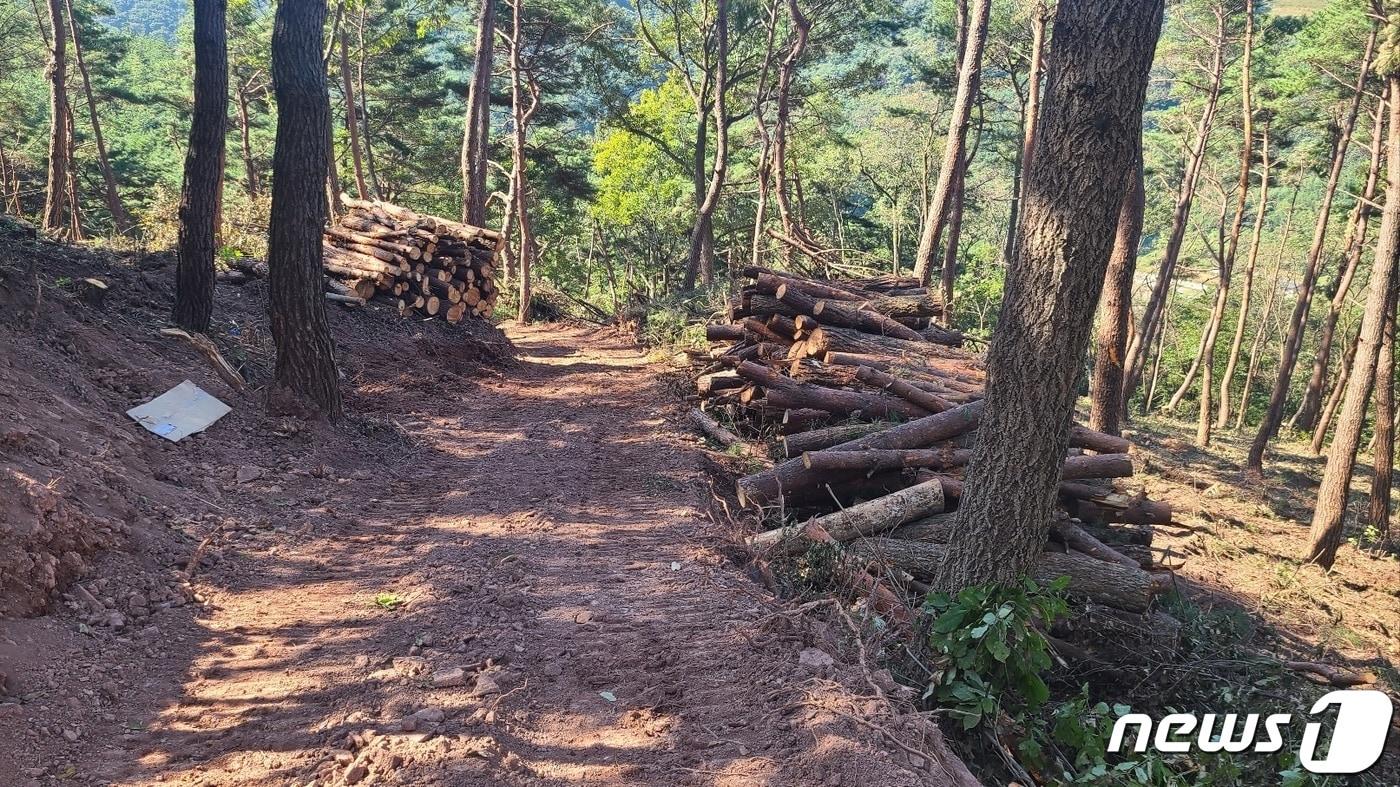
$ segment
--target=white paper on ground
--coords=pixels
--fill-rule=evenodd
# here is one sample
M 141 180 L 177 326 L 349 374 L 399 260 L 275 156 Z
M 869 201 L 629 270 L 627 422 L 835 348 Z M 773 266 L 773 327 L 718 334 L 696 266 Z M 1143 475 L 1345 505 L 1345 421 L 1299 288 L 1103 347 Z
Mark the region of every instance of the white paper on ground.
M 230 407 L 201 389 L 190 381 L 186 380 L 153 400 L 127 411 L 127 415 L 151 432 L 173 442 L 177 442 L 185 437 L 202 431 L 231 411 Z

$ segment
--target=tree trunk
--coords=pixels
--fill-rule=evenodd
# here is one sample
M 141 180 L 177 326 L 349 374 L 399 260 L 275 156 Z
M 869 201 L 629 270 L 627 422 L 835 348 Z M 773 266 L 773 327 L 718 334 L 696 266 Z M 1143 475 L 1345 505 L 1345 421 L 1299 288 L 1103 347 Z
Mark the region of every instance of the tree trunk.
M 1295 180 L 1293 190 L 1270 275 L 1270 288 L 1261 311 L 1260 320 L 1251 344 L 1244 383 L 1242 387 L 1234 429 L 1241 429 L 1246 416 L 1253 383 L 1257 372 L 1263 343 L 1269 339 L 1269 333 L 1280 283 L 1280 273 L 1285 249 L 1291 234 L 1301 180 L 1301 176 Z
M 1115 436 L 1121 433 L 1121 421 L 1125 407 L 1123 396 L 1124 357 L 1127 343 L 1127 327 L 1132 308 L 1131 299 L 1145 206 L 1141 141 L 1139 136 L 1130 183 L 1121 205 L 1113 247 L 1101 297 L 1097 345 L 1090 391 L 1090 427 Z
M 1282 348 L 1278 368 L 1266 413 L 1250 446 L 1245 468 L 1262 473 L 1263 454 L 1282 421 L 1283 409 L 1305 333 L 1307 319 L 1317 278 L 1324 260 L 1323 254 L 1332 204 L 1338 186 L 1372 60 L 1378 35 L 1378 26 L 1373 23 L 1361 62 L 1354 93 L 1338 137 L 1302 281 L 1298 284 L 1298 295 Z
M 250 130 L 249 98 L 246 85 L 240 85 L 237 92 L 239 115 L 241 152 L 245 167 L 245 191 L 250 198 L 256 199 L 259 192 L 256 169 L 252 156 Z
M 915 261 L 914 275 L 926 286 L 932 281 L 934 259 L 940 236 L 949 217 L 963 168 L 966 151 L 966 135 L 970 122 L 972 107 L 980 86 L 982 56 L 987 34 L 990 0 L 972 0 L 958 74 L 958 83 L 937 182 L 926 213 Z M 946 311 L 951 303 L 950 276 L 944 273 L 943 300 Z
M 988 352 L 985 410 L 947 558 L 935 573 L 934 587 L 954 590 L 983 582 L 1015 583 L 1035 566 L 1047 538 L 1069 434 L 1080 370 L 1126 192 L 1140 140 L 1147 79 L 1160 30 L 1163 5 L 1159 0 L 1060 0 L 1054 28 L 1055 53 L 1048 70 L 1045 107 L 1028 182 L 1016 257 L 1009 272 L 998 326 Z
M 50 55 L 45 74 L 49 82 L 50 94 L 50 129 L 48 150 L 45 204 L 41 226 L 45 231 L 58 232 L 63 226 L 63 210 L 69 186 L 70 148 L 68 117 L 70 112 L 67 91 L 66 35 L 64 28 L 62 0 L 48 0 L 49 21 L 53 35 L 49 45 Z
M 1013 185 L 1013 195 L 1008 226 L 1008 235 L 1004 248 L 1004 262 L 1009 265 L 1013 258 L 1020 212 L 1024 199 L 1025 174 L 1030 168 L 1037 131 L 1042 79 L 1046 50 L 1045 34 L 1052 15 L 1046 0 L 1038 0 L 1032 15 L 1032 44 L 1027 83 L 1027 96 L 1023 111 L 1023 140 Z
M 747 544 L 752 550 L 780 554 L 794 554 L 811 542 L 810 537 L 842 543 L 891 529 L 907 521 L 943 511 L 945 504 L 941 480 L 935 478 L 872 500 L 854 505 L 831 514 L 815 518 L 797 529 L 780 528 L 764 532 L 748 538 Z
M 724 187 L 727 165 L 729 123 L 726 96 L 728 89 L 728 0 L 716 0 L 716 18 L 715 33 L 718 48 L 713 109 L 713 116 L 716 127 L 715 151 L 709 182 L 697 206 L 696 223 L 690 237 L 686 275 L 682 288 L 686 290 L 692 289 L 695 283 L 695 274 L 700 273 L 703 284 L 710 285 L 713 280 L 713 215 Z M 707 122 L 702 114 L 701 123 Z
M 1354 370 L 1354 364 L 1360 338 L 1359 329 L 1357 334 L 1347 343 L 1334 384 L 1313 431 L 1310 449 L 1312 455 L 1321 456 L 1333 419 L 1341 404 L 1350 377 Z
M 1377 195 L 1383 148 L 1385 108 L 1382 100 L 1376 108 L 1373 122 L 1369 166 L 1362 196 L 1357 202 L 1348 227 L 1343 268 L 1331 287 L 1329 309 L 1320 331 L 1318 345 L 1304 397 L 1299 409 L 1289 421 L 1289 428 L 1309 429 L 1314 426 L 1321 405 L 1338 318 L 1343 310 L 1365 247 L 1369 220 L 1373 211 L 1371 205 Z
M 1254 0 L 1245 0 L 1245 27 L 1242 44 L 1241 87 L 1242 137 L 1234 214 L 1222 255 L 1219 286 L 1213 311 L 1203 344 L 1200 392 L 1197 425 L 1196 444 L 1204 448 L 1210 444 L 1212 421 L 1212 396 L 1215 347 L 1227 306 L 1232 276 L 1246 209 L 1253 156 L 1252 70 L 1251 66 L 1254 35 L 1255 9 Z
M 1167 298 L 1173 287 L 1174 272 L 1185 240 L 1191 209 L 1217 111 L 1223 81 L 1226 40 L 1226 21 L 1223 9 L 1218 9 L 1217 35 L 1211 69 L 1211 82 L 1204 107 L 1196 128 L 1194 144 L 1187 158 L 1186 169 L 1177 195 L 1165 252 L 1155 283 L 1127 355 L 1123 401 L 1128 401 L 1137 390 L 1149 354 L 1161 328 Z
M 367 21 L 368 3 L 361 3 L 357 30 L 357 76 L 359 107 L 359 116 L 361 120 L 364 150 L 370 185 L 374 198 L 378 200 L 381 196 L 380 185 L 374 155 L 373 141 L 369 119 L 367 92 L 365 86 L 365 72 L 366 50 L 364 33 Z
M 342 403 L 333 341 L 327 322 L 322 280 L 322 234 L 328 207 L 323 193 L 329 165 L 329 98 L 321 49 L 326 10 L 325 0 L 281 0 L 277 6 L 272 37 L 273 78 L 278 110 L 268 251 L 270 326 L 277 352 L 276 383 L 311 402 L 334 421 L 342 415 Z
M 479 0 L 477 12 L 477 29 L 471 81 L 468 90 L 463 142 L 461 154 L 461 171 L 463 184 L 462 222 L 474 226 L 484 226 L 488 199 L 487 176 L 489 165 L 490 87 L 496 18 L 495 0 Z
M 179 327 L 204 334 L 209 331 L 213 307 L 217 222 L 222 184 L 228 97 L 226 18 L 226 0 L 198 0 L 194 7 L 193 32 L 195 56 L 194 91 L 194 108 L 184 170 L 184 179 L 179 209 L 179 252 L 173 320 Z M 320 303 L 320 267 L 317 256 L 317 302 Z M 316 246 L 320 246 L 318 226 Z
M 349 136 L 352 159 L 358 198 L 363 200 L 370 198 L 365 176 L 360 136 L 360 131 L 355 92 L 350 70 L 348 50 L 348 37 L 342 25 L 338 38 L 339 58 L 343 95 L 345 102 L 345 118 Z
M 519 275 L 519 305 L 517 320 L 522 323 L 528 322 L 532 288 L 532 268 L 538 249 L 533 230 L 528 198 L 529 190 L 526 162 L 526 144 L 529 126 L 539 107 L 539 94 L 532 75 L 525 67 L 523 59 L 524 36 L 523 21 L 523 0 L 512 0 L 512 27 L 509 42 L 509 69 L 511 80 L 513 125 L 512 132 L 512 192 L 519 243 L 517 256 Z
M 1384 537 L 1388 536 L 1391 501 L 1395 435 L 1395 407 L 1394 392 L 1396 314 L 1393 293 L 1392 301 L 1385 325 L 1376 374 L 1375 395 L 1374 439 L 1372 449 L 1374 453 L 1374 472 L 1368 507 L 1367 523 L 1378 531 Z
M 124 235 L 131 231 L 133 222 L 120 197 L 116 177 L 109 159 L 98 113 L 96 100 L 94 95 L 81 41 L 81 35 L 74 10 L 72 0 L 65 0 L 69 26 L 74 46 L 74 55 L 81 77 L 89 113 L 99 167 L 103 175 L 105 201 L 117 232 Z
M 1330 448 L 1312 519 L 1305 559 L 1330 569 L 1342 539 L 1347 504 L 1359 441 L 1372 391 L 1377 362 L 1387 323 L 1394 311 L 1395 295 L 1392 287 L 1400 257 L 1400 75 L 1393 73 L 1386 77 L 1390 102 L 1386 199 L 1360 332 L 1360 339 L 1336 432 Z
M 1243 274 L 1239 310 L 1228 354 L 1226 366 L 1220 382 L 1215 428 L 1222 429 L 1228 424 L 1231 410 L 1231 385 L 1237 369 L 1243 342 L 1243 338 L 1252 297 L 1255 270 L 1263 233 L 1263 226 L 1267 213 L 1271 168 L 1269 127 L 1267 123 L 1263 126 L 1261 145 L 1262 167 L 1260 191 L 1252 231 L 1250 245 Z

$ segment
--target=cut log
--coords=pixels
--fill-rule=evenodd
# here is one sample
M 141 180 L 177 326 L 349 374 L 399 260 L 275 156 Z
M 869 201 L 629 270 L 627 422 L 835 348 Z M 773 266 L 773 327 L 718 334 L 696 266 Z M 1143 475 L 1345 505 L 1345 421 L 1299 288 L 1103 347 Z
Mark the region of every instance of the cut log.
M 1119 564 L 1136 568 L 1141 568 L 1139 562 L 1106 545 L 1075 523 L 1066 519 L 1060 519 L 1052 525 L 1051 532 L 1070 548 L 1101 561 Z
M 689 419 L 701 432 L 727 448 L 736 447 L 742 454 L 753 456 L 759 453 L 746 444 L 743 440 L 698 409 L 692 408 L 688 414 Z
M 863 310 L 851 304 L 830 300 L 818 300 L 814 306 L 812 314 L 820 323 L 855 329 L 876 334 L 914 341 L 923 341 L 924 337 L 919 333 L 897 321 L 878 312 Z
M 745 332 L 743 326 L 728 324 L 708 324 L 706 328 L 706 340 L 713 342 L 729 342 L 740 341 L 745 338 Z
M 101 310 L 104 306 L 106 296 L 109 290 L 109 286 L 101 280 L 96 278 L 83 278 L 78 283 L 79 300 L 86 306 L 95 310 Z
M 1164 582 L 1138 568 L 1097 560 L 1077 554 L 1045 552 L 1031 571 L 1031 577 L 1041 584 L 1048 584 L 1063 576 L 1070 577 L 1069 592 L 1092 601 L 1132 612 L 1146 612 L 1156 594 L 1166 589 Z M 946 547 L 940 544 L 885 538 L 867 538 L 852 543 L 850 552 L 859 559 L 909 572 L 917 577 L 929 577 L 936 573 L 946 557 Z
M 808 356 L 823 357 L 831 351 L 874 355 L 923 357 L 935 351 L 933 342 L 912 341 L 867 333 L 860 331 L 823 325 L 816 329 L 807 338 L 807 352 Z
M 907 418 L 919 418 L 927 412 L 906 401 L 881 394 L 872 394 L 824 387 L 800 382 L 780 374 L 765 366 L 748 361 L 742 361 L 735 367 L 738 375 L 765 388 L 770 398 L 769 405 L 775 407 L 820 409 L 834 414 L 847 415 L 857 412 L 876 418 L 902 417 Z
M 863 382 L 888 391 L 931 413 L 937 413 L 952 409 L 955 405 L 938 395 L 914 386 L 887 373 L 865 366 L 859 366 L 856 372 L 856 377 Z
M 793 458 L 800 457 L 808 451 L 818 451 L 888 429 L 893 425 L 888 422 L 869 422 L 863 423 L 845 424 L 785 435 L 782 440 L 786 457 Z
M 971 450 L 948 447 L 931 449 L 871 449 L 856 451 L 827 450 L 804 453 L 801 458 L 805 468 L 812 472 L 845 476 L 853 474 L 873 474 L 908 468 L 938 469 L 942 470 L 965 466 L 971 457 Z
M 796 530 L 789 528 L 771 530 L 749 538 L 747 542 L 751 549 L 788 554 L 798 551 L 813 538 L 812 534 L 823 534 L 836 542 L 844 542 L 890 529 L 906 521 L 941 511 L 944 505 L 942 486 L 937 480 L 931 480 L 845 509 L 829 515 L 815 518 Z
M 860 301 L 865 299 L 861 296 L 846 289 L 828 284 L 805 279 L 791 278 L 777 273 L 754 267 L 749 267 L 744 270 L 744 274 L 756 280 L 756 289 L 765 294 L 777 297 L 777 291 L 780 286 L 787 285 L 792 290 L 814 298 L 848 301 Z
M 720 391 L 741 388 L 746 384 L 743 378 L 732 372 L 718 372 L 700 376 L 696 381 L 697 391 L 702 398 L 706 398 Z
M 984 405 L 979 401 L 912 421 L 835 446 L 833 450 L 858 450 L 874 448 L 918 448 L 930 446 L 975 429 L 980 421 Z M 793 458 L 767 470 L 740 478 L 738 482 L 738 496 L 742 506 L 764 506 L 774 503 L 785 493 L 827 480 L 807 469 L 800 458 Z

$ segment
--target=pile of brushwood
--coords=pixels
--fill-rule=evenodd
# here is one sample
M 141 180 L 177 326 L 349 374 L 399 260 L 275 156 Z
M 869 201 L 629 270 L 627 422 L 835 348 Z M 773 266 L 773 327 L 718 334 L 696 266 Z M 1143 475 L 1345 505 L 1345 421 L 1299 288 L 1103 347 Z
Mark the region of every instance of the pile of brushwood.
M 362 303 L 378 295 L 394 298 L 401 314 L 440 317 L 454 324 L 468 317 L 490 318 L 499 292 L 493 279 L 501 237 L 496 231 L 426 215 L 382 201 L 365 201 L 341 196 L 349 211 L 324 231 L 323 262 L 327 274 L 328 298 L 347 303 Z
M 760 511 L 766 530 L 747 538 L 750 548 L 768 557 L 802 555 L 819 543 L 845 545 L 841 551 L 857 565 L 854 578 L 890 610 L 905 606 L 882 580 L 891 578 L 912 596 L 919 596 L 944 556 L 983 407 L 984 364 L 958 333 L 932 323 L 942 310 L 937 297 L 908 279 L 816 280 L 759 268 L 744 271 L 753 282 L 730 301 L 729 321 L 706 326 L 711 351 L 697 352 L 696 399 L 701 405 L 689 414 L 696 428 L 737 452 L 762 456 L 754 442 L 772 438 L 777 464 L 737 479 L 740 504 Z M 1171 522 L 1169 506 L 1116 490 L 1112 480 L 1133 475 L 1128 440 L 1075 425 L 1063 466 L 1057 518 L 1051 525 L 1052 537 L 1033 575 L 1040 580 L 1069 576 L 1069 592 L 1093 604 L 1130 613 L 1144 613 L 1168 583 L 1151 550 L 1152 526 Z

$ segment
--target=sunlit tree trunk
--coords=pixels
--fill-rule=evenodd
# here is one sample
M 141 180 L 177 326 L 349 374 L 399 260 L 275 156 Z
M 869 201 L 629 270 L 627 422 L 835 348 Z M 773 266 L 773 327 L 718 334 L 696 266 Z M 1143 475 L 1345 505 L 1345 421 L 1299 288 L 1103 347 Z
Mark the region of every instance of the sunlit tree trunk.
M 718 43 L 715 89 L 713 112 L 716 129 L 715 153 L 708 185 L 698 209 L 698 215 L 703 218 L 703 231 L 693 232 L 690 239 L 689 258 L 699 268 L 703 283 L 709 285 L 713 280 L 713 216 L 723 189 L 727 170 L 729 121 L 727 114 L 728 72 L 728 22 L 729 14 L 727 0 L 717 0 L 715 33 Z M 688 274 L 688 278 L 683 287 L 688 290 L 695 282 Z
M 1270 274 L 1270 288 L 1262 308 L 1260 318 L 1252 341 L 1235 421 L 1233 427 L 1236 431 L 1242 428 L 1246 417 L 1254 380 L 1257 374 L 1263 343 L 1272 339 L 1271 333 L 1274 322 L 1275 305 L 1280 285 L 1280 273 L 1285 250 L 1290 239 L 1302 180 L 1300 175 L 1295 181 Z
M 1031 15 L 1032 31 L 1032 40 L 1026 89 L 1026 98 L 1022 111 L 1022 144 L 1013 179 L 1013 193 L 1010 208 L 1006 242 L 1004 246 L 1004 261 L 1009 262 L 1013 257 L 1019 214 L 1024 196 L 1024 175 L 1031 162 L 1037 128 L 1042 80 L 1046 49 L 1046 33 L 1052 13 L 1046 0 L 1038 0 Z
M 1187 156 L 1186 166 L 1173 209 L 1172 220 L 1163 259 L 1159 267 L 1157 278 L 1127 356 L 1123 400 L 1128 401 L 1137 389 L 1147 358 L 1159 331 L 1168 295 L 1174 285 L 1174 272 L 1185 240 L 1191 209 L 1217 111 L 1224 73 L 1226 38 L 1226 21 L 1224 10 L 1216 6 L 1217 27 L 1210 71 L 1210 82 L 1204 106 L 1196 127 L 1194 143 Z
M 1231 411 L 1231 388 L 1238 366 L 1252 298 L 1256 266 L 1262 239 L 1264 224 L 1267 214 L 1272 163 L 1269 148 L 1270 141 L 1269 126 L 1265 123 L 1262 130 L 1260 191 L 1256 206 L 1251 238 L 1243 273 L 1239 309 L 1225 369 L 1220 381 L 1215 428 L 1222 429 L 1228 425 Z
M 1120 208 L 1114 243 L 1101 295 L 1095 359 L 1090 387 L 1090 428 L 1114 435 L 1120 434 L 1123 409 L 1122 386 L 1128 326 L 1131 315 L 1131 297 L 1143 222 L 1145 202 L 1141 142 L 1139 137 L 1131 181 Z
M 1388 92 L 1391 102 L 1389 124 L 1387 193 L 1359 336 L 1358 348 L 1322 480 L 1318 490 L 1305 558 L 1330 569 L 1342 539 L 1349 492 L 1360 438 L 1373 387 L 1375 371 L 1387 323 L 1393 319 L 1395 293 L 1392 286 L 1400 258 L 1400 75 L 1392 74 L 1387 77 Z
M 1288 423 L 1290 428 L 1309 429 L 1314 426 L 1322 400 L 1337 322 L 1344 308 L 1365 248 L 1369 220 L 1373 212 L 1372 205 L 1377 196 L 1383 149 L 1385 106 L 1382 100 L 1376 108 L 1371 133 L 1370 160 L 1361 200 L 1357 201 L 1348 225 L 1343 268 L 1331 285 L 1329 309 L 1320 329 L 1318 347 L 1314 359 L 1309 380 L 1302 403 Z
M 63 212 L 69 188 L 70 146 L 68 119 L 69 113 L 67 86 L 66 36 L 62 8 L 62 0 L 48 0 L 49 23 L 52 34 L 49 43 L 50 56 L 45 74 L 49 83 L 50 101 L 50 130 L 48 148 L 45 202 L 42 219 L 42 228 L 55 233 L 63 227 Z
M 1303 277 L 1298 286 L 1298 295 L 1281 350 L 1279 364 L 1265 415 L 1250 446 L 1245 467 L 1256 472 L 1262 471 L 1263 453 L 1282 422 L 1283 409 L 1306 329 L 1306 323 L 1318 275 L 1325 258 L 1323 254 L 1332 205 L 1337 190 L 1377 41 L 1378 28 L 1374 23 L 1368 37 L 1351 100 L 1336 143 L 1328 178 L 1314 231 L 1313 239 Z
M 1331 428 L 1333 419 L 1339 408 L 1351 375 L 1354 370 L 1354 362 L 1360 338 L 1359 330 L 1346 345 L 1331 391 L 1320 414 L 1312 435 L 1310 450 L 1314 456 L 1321 455 L 1326 444 L 1326 438 Z
M 360 136 L 360 129 L 355 92 L 350 70 L 348 50 L 348 37 L 342 25 L 338 38 L 339 64 L 345 108 L 344 108 L 346 124 L 348 130 L 353 168 L 358 199 L 369 199 L 369 190 L 366 182 Z
M 489 167 L 490 87 L 496 18 L 496 0 L 479 0 L 477 11 L 477 27 L 471 79 L 467 97 L 467 111 L 464 123 L 464 134 L 461 155 L 461 170 L 463 186 L 462 222 L 479 227 L 484 224 L 488 197 L 487 174 Z
M 990 0 L 972 0 L 968 17 L 955 97 L 938 178 L 927 210 L 915 259 L 914 275 L 927 285 L 932 281 L 936 251 L 941 234 L 949 218 L 965 162 L 967 132 L 976 95 L 980 87 L 982 55 L 986 40 Z M 952 303 L 951 276 L 945 272 L 942 277 L 942 293 L 946 319 Z
M 1374 472 L 1368 507 L 1367 522 L 1383 536 L 1388 536 L 1391 501 L 1395 435 L 1395 408 L 1394 393 L 1396 316 L 1394 302 L 1395 295 L 1392 291 L 1392 302 L 1384 328 L 1382 344 L 1376 372 L 1374 434 L 1372 449 L 1374 453 Z

